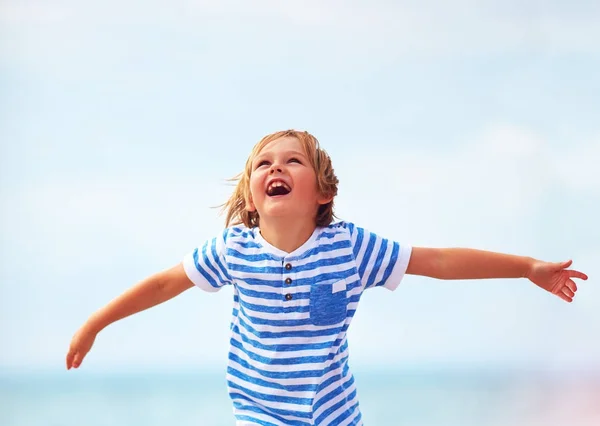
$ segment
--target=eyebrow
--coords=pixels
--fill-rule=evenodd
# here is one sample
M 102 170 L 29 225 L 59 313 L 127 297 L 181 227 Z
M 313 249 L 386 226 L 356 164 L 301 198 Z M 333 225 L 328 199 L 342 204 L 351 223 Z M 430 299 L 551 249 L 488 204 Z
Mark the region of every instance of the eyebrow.
M 288 151 L 283 154 L 286 156 L 301 156 L 305 158 L 306 158 L 306 154 L 298 151 L 292 150 L 293 151 Z M 253 163 L 263 158 L 269 154 L 267 152 L 267 155 L 263 154 L 259 154 L 253 161 Z

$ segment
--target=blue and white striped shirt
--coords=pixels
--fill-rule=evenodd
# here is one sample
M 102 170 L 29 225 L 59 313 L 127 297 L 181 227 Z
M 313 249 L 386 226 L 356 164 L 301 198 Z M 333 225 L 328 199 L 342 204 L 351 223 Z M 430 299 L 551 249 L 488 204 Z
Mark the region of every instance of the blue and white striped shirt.
M 307 242 L 290 254 L 277 249 L 263 239 L 258 229 L 236 226 L 225 229 L 222 235 L 209 241 L 186 256 L 183 263 L 188 277 L 201 289 L 214 293 L 226 285 L 232 285 L 234 296 L 227 380 L 229 394 L 233 402 L 237 426 L 262 425 L 274 426 L 281 425 L 362 425 L 354 380 L 348 366 L 348 346 L 346 334 L 364 289 L 379 286 L 394 290 L 404 276 L 412 248 L 386 239 L 348 222 L 339 222 L 325 227 L 317 227 Z

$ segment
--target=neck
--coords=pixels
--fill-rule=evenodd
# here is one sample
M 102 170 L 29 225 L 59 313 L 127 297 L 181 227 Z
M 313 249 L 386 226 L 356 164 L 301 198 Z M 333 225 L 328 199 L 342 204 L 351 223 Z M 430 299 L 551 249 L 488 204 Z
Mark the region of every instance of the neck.
M 261 218 L 260 225 L 260 232 L 263 238 L 271 245 L 289 254 L 303 245 L 312 235 L 316 227 L 314 221 L 289 221 L 272 219 L 267 221 Z

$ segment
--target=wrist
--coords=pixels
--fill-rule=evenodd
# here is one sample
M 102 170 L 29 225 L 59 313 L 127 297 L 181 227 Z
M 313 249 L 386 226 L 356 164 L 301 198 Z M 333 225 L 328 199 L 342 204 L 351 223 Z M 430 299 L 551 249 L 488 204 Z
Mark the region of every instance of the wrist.
M 101 317 L 96 313 L 91 316 L 88 319 L 84 325 L 86 332 L 90 333 L 97 334 L 103 329 L 107 326 L 101 322 Z
M 537 261 L 537 260 L 531 257 L 526 257 L 525 259 L 523 271 L 522 276 L 524 278 L 530 279 L 532 272 Z

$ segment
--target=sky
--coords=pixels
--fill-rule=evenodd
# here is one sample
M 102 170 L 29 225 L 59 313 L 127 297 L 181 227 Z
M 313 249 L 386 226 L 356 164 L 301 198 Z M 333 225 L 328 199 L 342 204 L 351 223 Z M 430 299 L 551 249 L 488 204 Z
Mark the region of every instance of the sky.
M 89 315 L 139 280 L 179 262 L 189 251 L 220 232 L 225 223 L 217 208 L 233 190 L 227 179 L 240 172 L 252 147 L 263 135 L 289 127 L 311 131 L 330 154 L 340 182 L 336 216 L 408 245 L 440 247 L 469 247 L 513 253 L 550 261 L 574 260 L 574 267 L 590 275 L 570 305 L 523 280 L 440 281 L 407 275 L 395 293 L 380 288 L 365 293 L 349 333 L 352 363 L 359 368 L 520 368 L 569 371 L 600 371 L 600 230 L 596 222 L 600 213 L 600 4 L 595 1 L 350 1 L 208 1 L 198 0 L 102 2 L 2 0 L 0 10 L 0 371 L 62 369 L 70 338 Z M 212 295 L 193 288 L 171 301 L 110 326 L 99 335 L 82 368 L 92 371 L 202 369 L 213 370 L 225 367 L 232 298 L 231 288 Z

